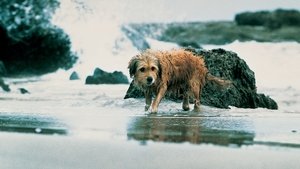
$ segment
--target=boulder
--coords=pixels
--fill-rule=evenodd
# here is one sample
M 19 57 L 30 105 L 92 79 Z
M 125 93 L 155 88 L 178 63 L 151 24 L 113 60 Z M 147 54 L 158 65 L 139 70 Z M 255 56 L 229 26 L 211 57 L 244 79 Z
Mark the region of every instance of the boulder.
M 70 76 L 69 79 L 70 80 L 79 80 L 80 79 L 78 73 L 75 71 L 73 71 Z
M 241 108 L 256 108 L 261 107 L 271 109 L 278 109 L 277 103 L 269 97 L 263 94 L 258 94 L 256 89 L 255 78 L 254 72 L 250 69 L 244 60 L 238 57 L 236 53 L 222 49 L 204 50 L 186 49 L 194 52 L 197 56 L 202 56 L 205 60 L 206 65 L 210 73 L 221 78 L 231 80 L 232 84 L 228 89 L 221 88 L 214 84 L 210 82 L 206 83 L 206 84 L 202 91 L 201 98 L 201 104 L 221 108 L 229 108 L 229 106 L 233 106 Z M 143 93 L 136 87 L 131 83 L 127 92 L 124 98 L 134 98 L 143 97 Z M 177 101 L 181 101 L 182 92 L 180 90 L 175 93 L 168 93 L 165 98 Z
M 113 73 L 109 73 L 104 71 L 99 68 L 96 68 L 92 76 L 88 76 L 86 79 L 85 84 L 128 84 L 129 82 L 127 78 L 123 73 L 118 71 L 114 71 Z
M 0 86 L 3 90 L 7 92 L 11 91 L 9 87 L 9 84 L 8 86 L 0 76 Z
M 0 60 L 0 76 L 5 76 L 7 73 L 4 63 Z
M 20 93 L 23 94 L 30 94 L 30 93 L 27 89 L 23 88 L 19 88 Z

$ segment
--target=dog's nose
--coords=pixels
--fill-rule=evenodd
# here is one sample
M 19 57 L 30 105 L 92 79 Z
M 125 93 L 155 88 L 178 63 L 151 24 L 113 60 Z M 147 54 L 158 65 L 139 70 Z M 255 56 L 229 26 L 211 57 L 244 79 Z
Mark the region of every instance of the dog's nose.
M 153 78 L 149 76 L 150 77 L 146 77 L 148 78 L 146 79 L 148 83 L 152 83 L 153 79 Z

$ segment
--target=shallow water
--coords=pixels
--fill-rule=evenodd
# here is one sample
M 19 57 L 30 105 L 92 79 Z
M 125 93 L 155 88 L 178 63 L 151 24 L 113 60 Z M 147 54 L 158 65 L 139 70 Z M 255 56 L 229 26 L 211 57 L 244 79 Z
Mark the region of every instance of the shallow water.
M 123 99 L 125 93 L 129 85 L 87 85 L 81 84 L 81 81 L 67 81 L 63 82 L 52 80 L 51 83 L 47 80 L 40 79 L 39 81 L 26 83 L 17 83 L 12 86 L 16 88 L 23 87 L 29 90 L 30 94 L 21 95 L 17 91 L 14 93 L 3 93 L 0 98 L 1 115 L 1 131 L 30 132 L 37 134 L 43 134 L 43 131 L 48 134 L 63 134 L 68 136 L 87 135 L 96 135 L 100 131 L 113 136 L 118 133 L 123 137 L 143 142 L 148 141 L 189 143 L 198 144 L 208 143 L 228 146 L 236 142 L 238 146 L 256 144 L 256 142 L 273 142 L 279 145 L 290 144 L 295 144 L 296 148 L 300 142 L 299 138 L 300 126 L 298 123 L 300 117 L 300 113 L 298 107 L 299 97 L 291 97 L 300 93 L 297 89 L 272 90 L 272 95 L 279 104 L 279 110 L 269 110 L 260 108 L 256 109 L 243 109 L 232 107 L 229 109 L 222 109 L 214 108 L 203 105 L 201 113 L 187 112 L 181 110 L 181 103 L 177 103 L 165 100 L 160 105 L 159 114 L 153 115 L 143 111 L 144 99 Z M 292 98 L 289 100 L 283 98 Z

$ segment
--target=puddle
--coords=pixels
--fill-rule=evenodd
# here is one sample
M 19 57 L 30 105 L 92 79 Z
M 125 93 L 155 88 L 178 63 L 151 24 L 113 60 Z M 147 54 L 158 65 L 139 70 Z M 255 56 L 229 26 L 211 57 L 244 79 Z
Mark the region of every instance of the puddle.
M 239 146 L 252 144 L 255 136 L 255 133 L 248 127 L 251 126 L 250 121 L 244 120 L 240 118 L 236 118 L 232 119 L 217 117 L 189 116 L 160 116 L 150 115 L 152 116 L 136 117 L 132 118 L 128 126 L 127 131 L 127 135 L 128 139 L 133 139 L 144 143 L 149 140 L 157 142 L 164 142 L 181 143 L 188 142 L 194 144 L 210 144 L 226 146 Z
M 43 134 L 51 135 L 53 134 L 64 135 L 68 134 L 66 125 L 59 121 L 59 120 L 52 117 L 39 115 L 26 114 L 12 113 L 0 113 L 0 131 L 5 132 L 13 132 L 26 133 L 39 134 Z

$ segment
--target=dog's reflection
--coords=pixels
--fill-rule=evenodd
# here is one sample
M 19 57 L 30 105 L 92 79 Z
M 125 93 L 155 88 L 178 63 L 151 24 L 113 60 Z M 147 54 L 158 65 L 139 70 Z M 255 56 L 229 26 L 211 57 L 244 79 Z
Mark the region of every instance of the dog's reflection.
M 234 145 L 239 146 L 252 144 L 255 134 L 248 129 L 243 130 L 243 125 L 248 126 L 237 120 L 230 120 L 223 118 L 210 118 L 188 117 L 170 117 L 144 116 L 142 117 L 134 117 L 129 124 L 127 129 L 127 133 L 128 139 L 134 139 L 140 141 L 144 143 L 149 140 L 161 142 L 171 142 L 178 143 L 189 142 L 195 144 L 209 143 L 218 145 L 229 146 Z

